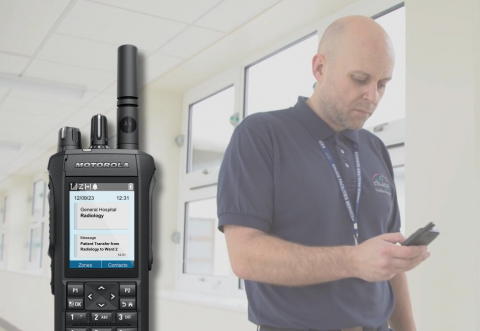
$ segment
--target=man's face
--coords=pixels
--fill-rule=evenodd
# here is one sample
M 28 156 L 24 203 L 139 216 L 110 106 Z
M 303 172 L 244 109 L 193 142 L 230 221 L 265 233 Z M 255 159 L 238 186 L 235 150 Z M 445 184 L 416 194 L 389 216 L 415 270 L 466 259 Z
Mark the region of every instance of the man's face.
M 357 49 L 341 53 L 333 61 L 329 61 L 325 69 L 325 75 L 320 94 L 320 106 L 329 122 L 335 125 L 334 129 L 339 130 L 349 129 L 358 130 L 362 128 L 366 120 L 372 115 L 385 92 L 387 82 L 391 79 L 394 65 L 393 54 L 387 50 L 365 45 L 357 45 Z M 356 46 L 352 45 L 350 49 Z

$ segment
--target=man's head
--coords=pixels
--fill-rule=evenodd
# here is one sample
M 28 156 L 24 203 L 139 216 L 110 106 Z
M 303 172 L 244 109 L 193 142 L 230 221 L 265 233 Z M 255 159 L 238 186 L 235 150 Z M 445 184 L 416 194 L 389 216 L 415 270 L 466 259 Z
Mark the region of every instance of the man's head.
M 313 59 L 312 64 L 313 73 L 317 81 L 313 95 L 307 102 L 312 109 L 336 131 L 341 131 L 347 129 L 359 130 L 375 110 L 385 91 L 385 85 L 391 79 L 394 65 L 394 51 L 392 43 L 388 36 L 381 26 L 372 19 L 364 16 L 348 16 L 335 21 L 327 28 L 319 44 L 318 52 Z

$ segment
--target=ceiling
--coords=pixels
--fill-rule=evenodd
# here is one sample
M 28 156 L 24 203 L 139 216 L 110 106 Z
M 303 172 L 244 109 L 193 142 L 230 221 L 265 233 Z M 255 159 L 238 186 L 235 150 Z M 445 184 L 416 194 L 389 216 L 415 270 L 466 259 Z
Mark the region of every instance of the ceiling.
M 0 0 L 0 114 L 2 118 L 0 134 L 0 181 L 34 160 L 56 145 L 58 129 L 73 122 L 78 128 L 87 125 L 92 115 L 108 112 L 116 108 L 116 71 L 118 46 L 125 44 L 135 44 L 139 50 L 139 71 L 145 74 L 139 81 L 141 88 L 155 81 L 212 45 L 237 28 L 280 1 L 275 0 L 46 0 Z

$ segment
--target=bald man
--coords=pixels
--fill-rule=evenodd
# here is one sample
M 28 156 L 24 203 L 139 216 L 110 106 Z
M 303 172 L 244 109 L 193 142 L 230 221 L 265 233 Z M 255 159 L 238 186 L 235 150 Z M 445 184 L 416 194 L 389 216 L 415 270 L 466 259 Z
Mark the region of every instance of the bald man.
M 231 265 L 235 274 L 244 280 L 249 303 L 248 318 L 263 331 L 287 330 L 356 331 L 388 331 L 390 326 L 397 331 L 416 331 L 405 274 L 430 256 L 426 246 L 406 247 L 397 245 L 406 239 L 400 232 L 400 219 L 391 161 L 385 145 L 376 136 L 361 128 L 379 103 L 392 76 L 394 65 L 394 50 L 388 35 L 374 20 L 359 15 L 338 19 L 326 29 L 312 62 L 312 71 L 317 83 L 311 98 L 300 97 L 296 105 L 287 109 L 254 114 L 246 117 L 236 129 L 226 151 L 219 175 L 217 200 L 218 204 L 219 229 L 225 233 Z

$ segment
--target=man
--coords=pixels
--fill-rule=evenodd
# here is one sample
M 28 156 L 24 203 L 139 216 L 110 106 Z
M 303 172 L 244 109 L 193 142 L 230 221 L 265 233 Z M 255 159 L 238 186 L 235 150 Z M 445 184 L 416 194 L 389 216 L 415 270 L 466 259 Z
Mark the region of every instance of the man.
M 258 325 L 260 330 L 352 330 L 387 331 L 388 324 L 397 331 L 416 331 L 405 273 L 429 257 L 426 246 L 408 247 L 397 245 L 406 239 L 400 232 L 400 219 L 390 157 L 384 144 L 375 136 L 362 128 L 377 106 L 392 75 L 394 64 L 394 48 L 385 31 L 372 19 L 361 16 L 350 16 L 335 21 L 325 31 L 312 62 L 312 70 L 317 82 L 312 96 L 307 100 L 301 97 L 293 108 L 254 114 L 245 118 L 235 131 L 226 152 L 219 175 L 218 192 L 219 229 L 224 231 L 233 270 L 238 277 L 244 279 L 249 303 L 249 320 Z

